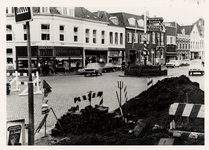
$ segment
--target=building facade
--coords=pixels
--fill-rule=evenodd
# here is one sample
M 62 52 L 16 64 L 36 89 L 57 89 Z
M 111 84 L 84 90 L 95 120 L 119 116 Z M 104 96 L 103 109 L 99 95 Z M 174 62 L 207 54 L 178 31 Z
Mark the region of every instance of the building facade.
M 171 60 L 176 60 L 177 58 L 177 39 L 176 41 L 177 37 L 177 23 L 175 22 L 166 22 L 164 23 L 166 30 L 166 62 L 169 62 Z
M 190 49 L 191 55 L 191 59 L 203 59 L 203 60 L 205 59 L 204 42 L 204 20 L 205 19 L 201 18 L 200 19 L 196 21 L 193 25 L 192 29 L 190 33 L 190 45 L 191 45 Z
M 109 62 L 110 58 L 113 54 L 116 48 L 121 58 L 125 47 L 124 40 L 125 31 L 124 28 L 118 27 L 109 27 L 107 22 L 103 20 L 94 14 L 82 7 L 62 8 L 64 7 L 33 7 L 33 21 L 30 22 L 31 48 L 31 52 L 32 66 L 36 67 L 40 64 L 47 63 L 52 66 L 59 65 L 59 64 L 64 65 L 69 69 L 75 68 L 76 62 L 80 62 L 80 67 L 84 67 L 88 62 L 96 62 L 100 60 L 107 62 Z M 27 57 L 27 41 L 26 24 L 16 24 L 14 20 L 14 12 L 12 8 L 7 8 L 7 55 L 7 63 L 14 66 L 14 69 L 20 70 L 23 69 L 27 69 L 28 64 Z M 116 41 L 115 39 L 113 43 L 110 43 L 110 34 L 111 32 L 116 40 L 116 35 L 118 36 Z
M 145 20 L 145 16 L 141 14 L 141 16 L 122 12 L 120 13 L 111 13 L 110 15 L 118 19 L 119 23 L 120 21 L 122 26 L 123 25 L 125 29 L 125 54 L 126 62 L 130 61 L 133 64 L 144 64 L 144 57 L 142 54 L 144 43 L 145 40 L 147 42 L 147 46 L 148 56 L 146 56 L 147 64 L 164 64 L 165 62 L 165 31 L 159 30 L 153 30 L 155 31 L 150 30 L 146 30 L 146 33 L 145 31 L 146 27 L 147 27 L 144 21 Z

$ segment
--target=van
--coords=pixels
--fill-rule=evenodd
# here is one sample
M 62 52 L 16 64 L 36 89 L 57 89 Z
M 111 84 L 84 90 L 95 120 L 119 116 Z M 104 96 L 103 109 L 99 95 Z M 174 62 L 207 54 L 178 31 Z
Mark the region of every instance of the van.
M 188 71 L 189 76 L 194 74 L 195 73 L 201 73 L 201 75 L 204 75 L 204 64 L 202 60 L 200 59 L 194 59 L 196 60 L 192 60 L 190 61 L 189 72 Z

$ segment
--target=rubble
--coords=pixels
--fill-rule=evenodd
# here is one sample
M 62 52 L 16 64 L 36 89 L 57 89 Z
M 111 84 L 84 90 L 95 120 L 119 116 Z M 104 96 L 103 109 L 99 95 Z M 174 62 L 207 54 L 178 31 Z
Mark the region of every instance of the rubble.
M 96 107 L 88 106 L 79 113 L 75 113 L 69 112 L 62 116 L 59 120 L 64 130 L 67 134 L 62 136 L 68 137 L 64 139 L 53 144 L 55 145 L 157 145 L 161 138 L 169 138 L 168 129 L 172 120 L 175 119 L 176 123 L 176 129 L 184 131 L 197 132 L 204 133 L 204 119 L 198 118 L 190 118 L 189 120 L 185 117 L 170 116 L 168 112 L 171 104 L 175 102 L 183 103 L 187 102 L 186 92 L 188 96 L 188 103 L 197 104 L 204 104 L 204 91 L 201 90 L 198 83 L 190 81 L 188 77 L 183 75 L 179 77 L 166 78 L 158 82 L 154 85 L 128 101 L 127 104 L 122 106 L 123 111 L 127 106 L 128 114 L 128 123 L 124 123 L 123 118 L 119 116 L 120 112 L 119 108 L 112 112 L 108 112 L 108 107 L 102 107 L 98 106 Z M 175 138 L 174 145 L 204 145 L 204 139 Z M 52 131 L 52 137 L 61 136 L 62 133 L 57 123 L 55 127 Z M 137 121 L 146 119 L 146 125 L 143 125 L 143 130 L 137 129 Z M 140 134 L 134 134 L 134 129 L 140 130 Z

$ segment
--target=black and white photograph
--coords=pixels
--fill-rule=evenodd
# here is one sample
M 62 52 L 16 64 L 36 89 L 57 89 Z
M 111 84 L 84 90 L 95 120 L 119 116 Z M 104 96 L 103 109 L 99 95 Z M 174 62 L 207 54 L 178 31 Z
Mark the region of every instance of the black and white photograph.
M 79 146 L 84 149 L 89 146 L 107 148 L 106 146 L 129 146 L 136 148 L 156 147 L 194 146 L 204 148 L 208 144 L 206 140 L 206 115 L 205 111 L 207 79 L 207 51 L 206 26 L 207 0 L 120 0 L 112 1 L 108 0 L 70 1 L 65 0 L 53 1 L 27 1 L 23 0 L 17 1 L 5 0 L 1 9 L 3 13 L 2 33 L 3 37 L 1 41 L 4 46 L 2 50 L 2 67 L 7 69 L 2 71 L 2 78 L 4 85 L 1 91 L 6 96 L 2 99 L 5 112 L 1 123 L 4 124 L 2 135 L 5 140 L 1 143 L 5 148 L 35 146 L 48 146 L 52 148 L 62 146 L 73 148 Z

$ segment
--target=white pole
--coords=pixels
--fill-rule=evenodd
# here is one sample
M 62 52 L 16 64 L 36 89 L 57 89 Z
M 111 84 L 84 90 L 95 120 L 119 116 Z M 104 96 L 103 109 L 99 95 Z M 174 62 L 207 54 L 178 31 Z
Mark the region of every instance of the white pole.
M 148 32 L 147 31 L 147 20 L 146 13 L 146 9 L 145 7 L 144 14 L 144 33 Z

